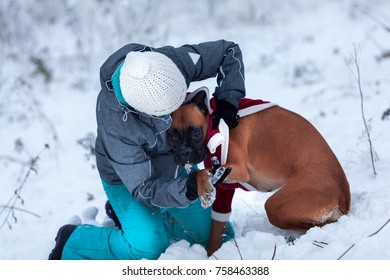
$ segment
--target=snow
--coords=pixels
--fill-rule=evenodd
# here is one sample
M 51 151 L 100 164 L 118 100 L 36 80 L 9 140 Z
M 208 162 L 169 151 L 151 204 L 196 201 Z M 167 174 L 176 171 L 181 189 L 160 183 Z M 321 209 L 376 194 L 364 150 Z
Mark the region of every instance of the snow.
M 79 215 L 84 223 L 107 224 L 104 208 L 106 199 L 87 140 L 96 135 L 95 104 L 99 88 L 99 67 L 110 54 L 125 43 L 136 42 L 156 46 L 195 43 L 223 38 L 239 43 L 243 51 L 246 74 L 247 97 L 272 101 L 305 117 L 321 132 L 339 159 L 350 181 L 352 200 L 351 211 L 337 222 L 320 228 L 316 227 L 303 234 L 276 228 L 269 223 L 264 208 L 264 203 L 271 194 L 237 191 L 233 203 L 233 212 L 230 220 L 235 231 L 235 241 L 226 242 L 210 259 L 336 260 L 354 245 L 342 258 L 351 260 L 390 259 L 390 224 L 386 224 L 390 217 L 390 117 L 384 113 L 390 108 L 390 58 L 377 59 L 386 51 L 390 50 L 390 2 L 386 0 L 303 1 L 244 0 L 237 8 L 236 1 L 203 1 L 186 2 L 177 0 L 161 1 L 117 1 L 113 6 L 103 1 L 8 1 L 0 3 L 0 39 L 1 43 L 0 70 L 0 194 L 0 260 L 37 260 L 46 259 L 54 244 L 54 238 L 59 227 L 70 221 L 79 222 Z M 185 240 L 171 245 L 161 256 L 162 260 L 208 259 L 205 250 L 199 245 L 190 246 Z M 376 176 L 373 171 L 368 141 L 361 115 L 361 104 L 354 58 L 356 48 L 364 101 L 364 111 L 375 153 Z M 9 201 L 20 186 L 20 198 L 16 197 L 15 210 L 9 217 Z M 212 91 L 215 84 L 212 80 L 191 85 L 190 90 L 207 84 Z M 42 150 L 38 160 L 23 183 L 32 159 Z M 43 68 L 39 68 L 32 58 L 39 58 L 43 63 Z M 78 143 L 83 138 L 85 146 Z

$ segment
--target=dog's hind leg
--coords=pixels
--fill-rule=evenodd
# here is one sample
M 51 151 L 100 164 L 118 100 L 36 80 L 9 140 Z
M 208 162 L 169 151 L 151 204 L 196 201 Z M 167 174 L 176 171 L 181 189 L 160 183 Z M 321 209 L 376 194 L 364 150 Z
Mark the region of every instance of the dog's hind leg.
M 291 180 L 267 200 L 265 204 L 265 208 L 270 222 L 275 226 L 284 229 L 306 231 L 312 227 L 317 226 L 322 226 L 328 223 L 337 221 L 342 214 L 346 214 L 349 209 L 349 198 L 342 195 L 342 193 L 336 191 L 339 187 L 332 185 L 319 185 L 312 182 L 304 182 L 299 180 L 299 177 Z

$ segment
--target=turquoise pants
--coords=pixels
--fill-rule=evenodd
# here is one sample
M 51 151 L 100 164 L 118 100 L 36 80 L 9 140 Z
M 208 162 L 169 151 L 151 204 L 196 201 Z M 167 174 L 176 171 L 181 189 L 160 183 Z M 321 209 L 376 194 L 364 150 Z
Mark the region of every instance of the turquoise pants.
M 166 249 L 172 241 L 184 239 L 191 244 L 201 244 L 207 247 L 211 223 L 211 208 L 203 209 L 200 204 L 199 199 L 185 208 L 150 208 L 135 200 L 130 194 L 124 185 L 110 185 L 103 182 L 104 189 L 113 208 L 122 226 L 122 231 L 117 228 L 99 227 L 85 224 L 77 227 L 68 240 L 64 248 L 62 255 L 62 259 L 70 259 L 74 260 L 89 259 L 128 259 L 132 260 L 141 259 L 157 259 Z

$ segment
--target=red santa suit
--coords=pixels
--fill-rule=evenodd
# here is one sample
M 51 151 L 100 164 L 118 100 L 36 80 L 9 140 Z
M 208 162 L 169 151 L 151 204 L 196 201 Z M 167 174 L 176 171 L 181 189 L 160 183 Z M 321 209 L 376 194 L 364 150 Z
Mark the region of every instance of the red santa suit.
M 222 165 L 226 163 L 228 154 L 229 136 L 229 129 L 225 122 L 221 119 L 218 129 L 212 130 L 212 112 L 216 107 L 216 101 L 214 97 L 210 101 L 210 105 L 209 109 L 211 114 L 209 128 L 206 140 L 208 151 L 207 157 L 204 162 L 205 168 L 212 168 L 211 159 L 212 157 L 216 157 Z M 217 221 L 224 222 L 228 221 L 231 213 L 231 207 L 234 194 L 236 188 L 240 188 L 246 191 L 252 191 L 256 190 L 254 187 L 246 183 L 234 183 L 230 184 L 222 183 L 216 187 L 216 197 L 212 207 L 212 218 Z M 244 98 L 239 103 L 239 114 L 241 118 L 246 116 L 266 109 L 277 105 L 267 101 Z

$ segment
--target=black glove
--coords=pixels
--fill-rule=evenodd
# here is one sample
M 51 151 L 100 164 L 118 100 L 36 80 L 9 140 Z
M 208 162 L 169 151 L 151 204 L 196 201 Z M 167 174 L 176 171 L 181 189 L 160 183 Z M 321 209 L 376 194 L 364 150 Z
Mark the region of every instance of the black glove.
M 230 165 L 226 170 L 225 168 L 221 168 L 221 165 L 218 159 L 215 156 L 211 158 L 212 168 L 213 179 L 215 179 L 216 180 L 213 185 L 215 188 L 218 184 L 222 183 L 231 172 L 232 171 L 232 167 Z
M 196 200 L 194 199 L 198 198 L 197 185 L 197 181 L 196 176 L 197 178 L 198 171 L 194 169 L 192 169 L 188 176 L 187 183 L 187 188 L 186 197 L 191 201 Z
M 233 128 L 237 126 L 240 118 L 238 114 L 238 110 L 236 106 L 225 100 L 217 100 L 217 106 L 212 119 L 212 128 L 213 130 L 217 128 L 220 120 L 222 118 L 228 126 L 229 128 Z

